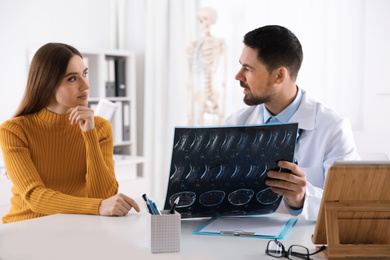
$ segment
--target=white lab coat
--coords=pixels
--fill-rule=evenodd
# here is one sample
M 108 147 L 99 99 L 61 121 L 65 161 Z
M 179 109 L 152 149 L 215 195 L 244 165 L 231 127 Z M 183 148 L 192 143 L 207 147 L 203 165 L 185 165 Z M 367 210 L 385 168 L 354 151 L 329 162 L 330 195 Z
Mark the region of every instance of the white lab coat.
M 308 220 L 316 220 L 318 215 L 321 200 L 326 176 L 329 168 L 335 160 L 360 160 L 359 155 L 357 153 L 351 127 L 349 121 L 338 114 L 334 111 L 325 107 L 316 101 L 302 90 L 303 94 L 302 100 L 298 109 L 289 121 L 292 122 L 299 122 L 298 126 L 300 133 L 296 146 L 294 157 L 301 169 L 306 173 L 307 185 L 304 205 L 300 216 Z M 225 125 L 240 125 L 263 124 L 263 104 L 242 109 L 231 115 L 225 121 Z M 277 212 L 282 212 L 286 210 L 285 205 L 281 206 Z

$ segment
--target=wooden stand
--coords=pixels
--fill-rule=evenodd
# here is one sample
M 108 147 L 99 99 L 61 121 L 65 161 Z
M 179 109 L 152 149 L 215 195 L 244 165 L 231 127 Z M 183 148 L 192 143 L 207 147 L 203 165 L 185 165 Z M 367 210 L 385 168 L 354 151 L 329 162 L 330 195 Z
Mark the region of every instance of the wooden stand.
M 329 171 L 325 186 L 318 219 L 312 239 L 314 244 L 329 244 L 326 253 L 329 259 L 341 259 L 353 257 L 353 259 L 370 259 L 375 257 L 375 259 L 390 259 L 390 163 L 376 163 L 365 164 L 361 162 L 354 165 L 351 163 L 334 164 Z
M 346 201 L 342 202 L 325 202 L 325 220 L 328 245 L 328 258 L 361 257 L 390 257 L 390 219 L 388 216 L 390 209 L 390 201 L 378 201 L 374 202 L 356 201 Z

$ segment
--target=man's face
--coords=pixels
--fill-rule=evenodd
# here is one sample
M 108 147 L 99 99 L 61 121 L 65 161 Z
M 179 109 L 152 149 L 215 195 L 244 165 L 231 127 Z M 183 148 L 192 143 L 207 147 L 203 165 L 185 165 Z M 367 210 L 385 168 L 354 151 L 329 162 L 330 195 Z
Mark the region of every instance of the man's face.
M 236 74 L 235 79 L 240 81 L 240 86 L 244 88 L 244 102 L 248 105 L 256 105 L 271 102 L 276 93 L 273 82 L 272 82 L 270 73 L 267 70 L 264 64 L 259 61 L 257 57 L 259 52 L 255 49 L 245 46 L 244 47 L 239 61 L 242 66 L 238 73 Z

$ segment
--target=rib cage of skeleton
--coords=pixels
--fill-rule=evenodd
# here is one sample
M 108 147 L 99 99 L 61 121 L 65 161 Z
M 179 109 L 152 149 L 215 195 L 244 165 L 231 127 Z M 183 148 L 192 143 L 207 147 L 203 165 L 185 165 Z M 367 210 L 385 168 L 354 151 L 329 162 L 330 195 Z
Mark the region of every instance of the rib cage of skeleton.
M 224 40 L 212 36 L 210 30 L 211 25 L 215 23 L 217 19 L 217 14 L 214 9 L 206 7 L 201 9 L 198 13 L 198 20 L 199 28 L 203 35 L 199 38 L 191 43 L 187 50 L 189 72 L 189 76 L 187 84 L 187 94 L 188 100 L 187 105 L 188 125 L 205 125 L 205 117 L 207 114 L 217 118 L 215 124 L 222 124 L 225 116 L 226 62 L 226 46 Z M 219 66 L 222 66 L 222 80 L 221 85 L 215 86 L 215 75 Z M 196 76 L 200 76 L 200 84 L 201 86 L 199 90 L 195 90 L 193 80 Z M 199 109 L 194 109 L 193 102 L 198 105 Z M 217 86 L 220 86 L 218 91 Z M 199 113 L 195 116 L 193 115 Z

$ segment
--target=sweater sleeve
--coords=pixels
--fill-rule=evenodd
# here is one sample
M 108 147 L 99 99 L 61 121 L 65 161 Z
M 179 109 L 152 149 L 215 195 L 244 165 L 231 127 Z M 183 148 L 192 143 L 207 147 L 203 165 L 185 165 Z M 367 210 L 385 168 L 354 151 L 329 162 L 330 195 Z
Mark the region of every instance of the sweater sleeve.
M 95 129 L 83 133 L 86 146 L 87 170 L 86 179 L 88 194 L 89 197 L 106 199 L 115 195 L 118 191 L 118 183 L 115 176 L 113 161 L 113 135 L 111 125 L 108 121 L 100 117 L 96 117 L 95 122 Z
M 31 210 L 37 213 L 50 215 L 59 213 L 82 214 L 98 214 L 98 209 L 101 199 L 82 197 L 78 197 L 65 194 L 46 187 L 39 174 L 31 158 L 30 152 L 27 145 L 28 141 L 22 130 L 16 125 L 10 124 L 3 124 L 0 130 L 0 145 L 2 149 L 4 160 L 8 175 L 17 191 Z

